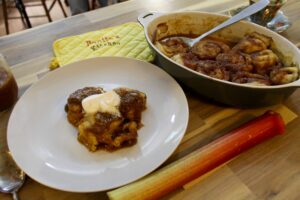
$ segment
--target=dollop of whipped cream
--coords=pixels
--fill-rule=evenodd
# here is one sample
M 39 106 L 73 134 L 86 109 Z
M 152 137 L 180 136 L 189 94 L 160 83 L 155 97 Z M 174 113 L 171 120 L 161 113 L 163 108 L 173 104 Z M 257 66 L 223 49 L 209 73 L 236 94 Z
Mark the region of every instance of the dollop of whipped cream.
M 119 116 L 120 116 L 120 112 L 118 108 L 120 104 L 120 96 L 114 91 L 110 91 L 101 94 L 97 94 L 89 96 L 82 100 L 82 106 L 86 114 L 94 114 L 97 112 L 101 112 L 115 114 Z

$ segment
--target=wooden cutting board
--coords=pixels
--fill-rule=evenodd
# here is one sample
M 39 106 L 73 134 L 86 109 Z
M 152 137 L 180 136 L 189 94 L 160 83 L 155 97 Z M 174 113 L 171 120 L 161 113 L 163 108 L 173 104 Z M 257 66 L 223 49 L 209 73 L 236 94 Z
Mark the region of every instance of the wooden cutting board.
M 189 104 L 190 117 L 187 131 L 180 145 L 173 154 L 162 166 L 172 162 L 182 157 L 228 132 L 228 131 L 257 116 L 269 109 L 275 110 L 281 114 L 287 124 L 287 135 L 279 136 L 257 146 L 224 165 L 208 175 L 195 180 L 187 184 L 177 191 L 164 198 L 167 199 L 234 199 L 257 199 L 257 197 L 270 197 L 274 193 L 282 192 L 283 197 L 292 197 L 297 194 L 297 188 L 291 187 L 286 187 L 283 183 L 288 185 L 289 179 L 299 175 L 300 169 L 296 166 L 299 166 L 300 158 L 299 148 L 300 138 L 296 130 L 290 130 L 290 126 L 297 117 L 295 113 L 283 105 L 278 105 L 266 108 L 254 109 L 241 109 L 231 108 L 210 102 L 200 97 L 185 89 Z M 20 196 L 29 197 L 33 200 L 48 199 L 88 199 L 107 199 L 105 192 L 84 194 L 72 193 L 55 190 L 42 185 L 28 178 L 25 185 L 20 191 Z M 6 140 L 6 127 L 10 111 L 0 113 L 0 140 Z M 265 180 L 269 180 L 272 185 L 272 191 L 264 191 Z M 9 195 L 0 194 L 1 200 L 10 199 Z M 282 185 L 276 185 L 279 181 Z M 300 184 L 294 182 L 295 186 Z M 1 146 L 2 149 L 7 147 Z M 295 191 L 289 191 L 294 189 Z

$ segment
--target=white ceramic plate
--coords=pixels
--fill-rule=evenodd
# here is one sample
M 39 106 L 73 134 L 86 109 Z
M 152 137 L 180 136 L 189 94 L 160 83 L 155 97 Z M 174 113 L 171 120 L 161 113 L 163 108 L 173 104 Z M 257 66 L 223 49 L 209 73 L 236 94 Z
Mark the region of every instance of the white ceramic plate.
M 70 64 L 50 73 L 28 89 L 16 105 L 9 120 L 7 136 L 9 148 L 16 162 L 30 177 L 47 186 L 66 191 L 87 192 L 108 190 L 128 183 L 138 179 L 154 170 L 168 158 L 179 144 L 185 132 L 188 121 L 188 107 L 186 98 L 181 88 L 174 79 L 161 69 L 149 63 L 131 59 L 112 57 L 90 59 Z M 144 127 L 139 130 L 138 141 L 136 145 L 110 153 L 104 151 L 90 152 L 77 141 L 77 130 L 68 123 L 64 109 L 68 96 L 76 90 L 87 86 L 101 86 L 107 90 L 120 86 L 124 86 L 145 92 L 147 96 L 147 110 L 143 112 L 142 120 Z

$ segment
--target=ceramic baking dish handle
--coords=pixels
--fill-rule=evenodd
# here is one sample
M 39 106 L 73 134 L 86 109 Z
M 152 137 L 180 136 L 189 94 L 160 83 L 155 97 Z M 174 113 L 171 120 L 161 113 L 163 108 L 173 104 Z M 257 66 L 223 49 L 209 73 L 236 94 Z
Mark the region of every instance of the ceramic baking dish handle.
M 137 19 L 139 23 L 145 27 L 147 27 L 148 23 L 154 19 L 155 18 L 162 15 L 162 13 L 154 12 L 149 12 L 141 14 L 140 14 Z

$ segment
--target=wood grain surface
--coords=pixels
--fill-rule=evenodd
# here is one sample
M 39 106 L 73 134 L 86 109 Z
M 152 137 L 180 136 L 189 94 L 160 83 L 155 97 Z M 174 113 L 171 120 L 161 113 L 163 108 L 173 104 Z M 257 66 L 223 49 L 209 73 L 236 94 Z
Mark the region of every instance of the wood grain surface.
M 165 199 L 172 199 L 176 200 L 183 199 L 233 200 L 247 199 L 266 199 L 295 200 L 300 199 L 300 131 L 300 91 L 298 90 L 282 105 L 277 105 L 269 108 L 251 109 L 237 109 L 215 103 L 195 94 L 183 87 L 188 99 L 190 114 L 188 129 L 182 142 L 170 158 L 165 162 L 163 166 L 186 155 L 196 149 L 210 142 L 243 123 L 269 109 L 274 109 L 282 114 L 287 124 L 286 134 L 269 140 L 242 154 L 205 177 L 186 184 L 182 189 L 168 195 Z M 42 26 L 0 38 L 0 53 L 4 54 L 18 82 L 20 95 L 33 83 L 37 81 L 48 72 L 48 66 L 53 55 L 52 50 L 52 43 L 57 39 L 63 37 L 100 29 L 136 20 L 139 14 L 146 11 L 175 11 L 192 10 L 222 13 L 249 3 L 245 0 L 150 0 L 133 0 L 125 2 Z M 73 193 L 56 190 L 42 185 L 28 177 L 20 192 L 20 200 L 80 200 L 107 199 L 106 192 L 90 193 Z M 300 42 L 300 0 L 288 0 L 286 4 L 282 9 L 289 18 L 293 24 L 291 28 L 282 34 L 295 44 Z M 6 127 L 10 111 L 0 113 L 0 141 L 6 141 Z M 0 199 L 6 200 L 11 199 L 10 194 L 0 194 Z M 0 146 L 1 150 L 7 146 Z

